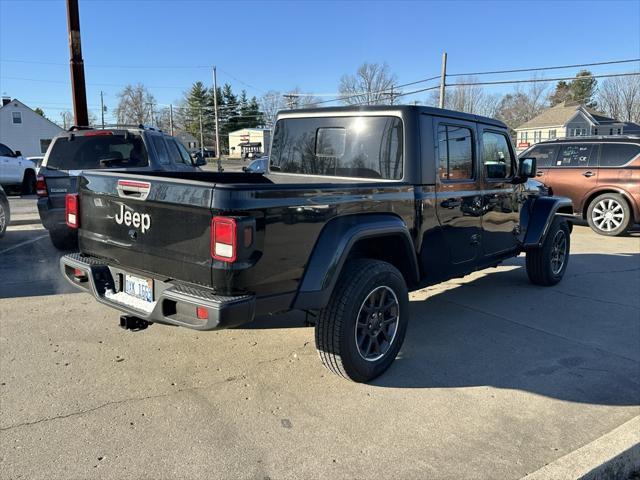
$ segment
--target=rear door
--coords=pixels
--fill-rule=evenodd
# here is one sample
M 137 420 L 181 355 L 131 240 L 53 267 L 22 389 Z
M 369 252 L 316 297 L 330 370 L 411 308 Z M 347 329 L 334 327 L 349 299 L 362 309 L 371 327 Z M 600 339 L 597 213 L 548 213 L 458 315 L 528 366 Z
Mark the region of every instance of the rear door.
M 81 251 L 112 260 L 129 268 L 205 285 L 211 285 L 210 227 L 212 218 L 211 209 L 213 185 L 209 183 L 166 178 L 157 176 L 129 175 L 125 173 L 84 173 L 80 180 L 80 222 L 79 239 Z
M 575 212 L 581 212 L 584 201 L 589 192 L 596 188 L 598 181 L 598 155 L 599 147 L 598 143 L 578 142 L 569 142 L 559 145 L 557 156 L 546 176 L 545 184 L 551 187 L 553 194 L 570 198 Z
M 479 255 L 480 244 L 482 202 L 477 171 L 477 141 L 474 123 L 434 117 L 434 132 L 437 144 L 436 212 L 447 244 L 451 263 L 455 265 L 465 266 L 476 261 Z

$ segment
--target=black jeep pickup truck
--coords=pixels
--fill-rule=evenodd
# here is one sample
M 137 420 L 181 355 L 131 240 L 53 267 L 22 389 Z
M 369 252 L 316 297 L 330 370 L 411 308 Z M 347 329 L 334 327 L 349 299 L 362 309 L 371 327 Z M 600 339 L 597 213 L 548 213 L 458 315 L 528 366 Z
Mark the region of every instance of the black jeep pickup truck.
M 280 113 L 274 131 L 269 170 L 265 175 L 250 173 L 86 171 L 80 177 L 79 193 L 66 197 L 66 222 L 78 231 L 80 252 L 61 257 L 62 274 L 73 284 L 93 294 L 97 300 L 124 312 L 119 321 L 124 328 L 141 329 L 154 322 L 205 330 L 237 326 L 262 315 L 294 310 L 306 311 L 315 327 L 316 345 L 324 365 L 337 374 L 356 381 L 367 381 L 387 370 L 402 346 L 410 314 L 407 292 L 491 266 L 525 251 L 528 278 L 537 285 L 552 285 L 561 280 L 569 261 L 570 227 L 563 215 L 573 213 L 568 199 L 548 196 L 543 185 L 528 179 L 536 174 L 535 158 L 517 160 L 504 123 L 488 118 L 428 107 L 394 106 L 298 110 Z

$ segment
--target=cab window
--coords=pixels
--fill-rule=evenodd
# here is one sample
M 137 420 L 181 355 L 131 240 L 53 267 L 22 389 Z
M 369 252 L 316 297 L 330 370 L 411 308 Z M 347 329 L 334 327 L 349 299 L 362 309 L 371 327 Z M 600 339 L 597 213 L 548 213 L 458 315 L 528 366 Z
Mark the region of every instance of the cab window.
M 438 146 L 439 158 L 438 175 L 440 179 L 454 181 L 474 179 L 473 160 L 472 135 L 470 128 L 449 125 L 439 125 L 438 130 Z
M 599 166 L 604 167 L 617 167 L 622 166 L 629 162 L 640 154 L 640 146 L 632 144 L 625 144 L 621 143 L 619 144 L 609 143 L 611 144 L 604 143 L 602 147 L 600 158 Z
M 505 135 L 494 132 L 484 132 L 482 137 L 483 147 L 483 164 L 487 178 L 492 179 L 499 179 L 510 178 L 512 175 L 512 168 L 513 160 L 508 141 Z
M 151 141 L 155 149 L 160 163 L 165 165 L 170 163 L 170 159 L 164 140 L 161 136 L 155 135 L 151 135 Z

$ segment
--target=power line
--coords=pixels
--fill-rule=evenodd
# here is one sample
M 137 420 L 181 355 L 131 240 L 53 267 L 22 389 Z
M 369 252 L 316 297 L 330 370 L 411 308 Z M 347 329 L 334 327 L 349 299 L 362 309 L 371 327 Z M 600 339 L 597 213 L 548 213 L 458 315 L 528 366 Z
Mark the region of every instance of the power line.
M 507 80 L 503 81 L 474 82 L 470 83 L 462 83 L 446 84 L 447 87 L 475 86 L 486 85 L 512 84 L 525 83 L 541 83 L 568 80 L 596 78 L 608 78 L 617 77 L 636 76 L 640 75 L 640 72 L 631 72 L 627 73 L 606 74 L 596 75 L 591 75 L 579 77 L 574 76 L 570 77 L 563 77 L 544 79 Z
M 518 69 L 491 71 L 477 72 L 465 73 L 447 74 L 447 77 L 468 76 L 486 75 L 493 74 L 513 73 L 537 71 L 574 68 L 604 65 L 620 64 L 625 63 L 640 62 L 640 58 L 634 58 L 636 59 L 631 59 L 611 61 L 599 62 L 580 64 L 566 65 L 545 67 L 541 67 Z

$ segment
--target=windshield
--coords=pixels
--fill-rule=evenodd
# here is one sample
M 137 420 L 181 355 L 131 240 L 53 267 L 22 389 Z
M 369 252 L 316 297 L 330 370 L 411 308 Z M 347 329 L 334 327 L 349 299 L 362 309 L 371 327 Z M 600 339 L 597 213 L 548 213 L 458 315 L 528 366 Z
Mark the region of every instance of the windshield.
M 394 117 L 353 116 L 355 117 L 325 117 L 281 119 L 276 124 L 272 146 L 271 159 L 271 170 L 292 173 L 363 178 L 394 179 L 401 179 L 403 174 L 403 136 L 401 119 Z
M 87 169 L 144 167 L 148 165 L 147 151 L 141 136 L 130 134 L 102 134 L 98 135 L 78 135 L 71 137 L 61 137 L 57 139 L 52 147 L 46 162 L 47 167 L 65 170 L 78 170 Z

